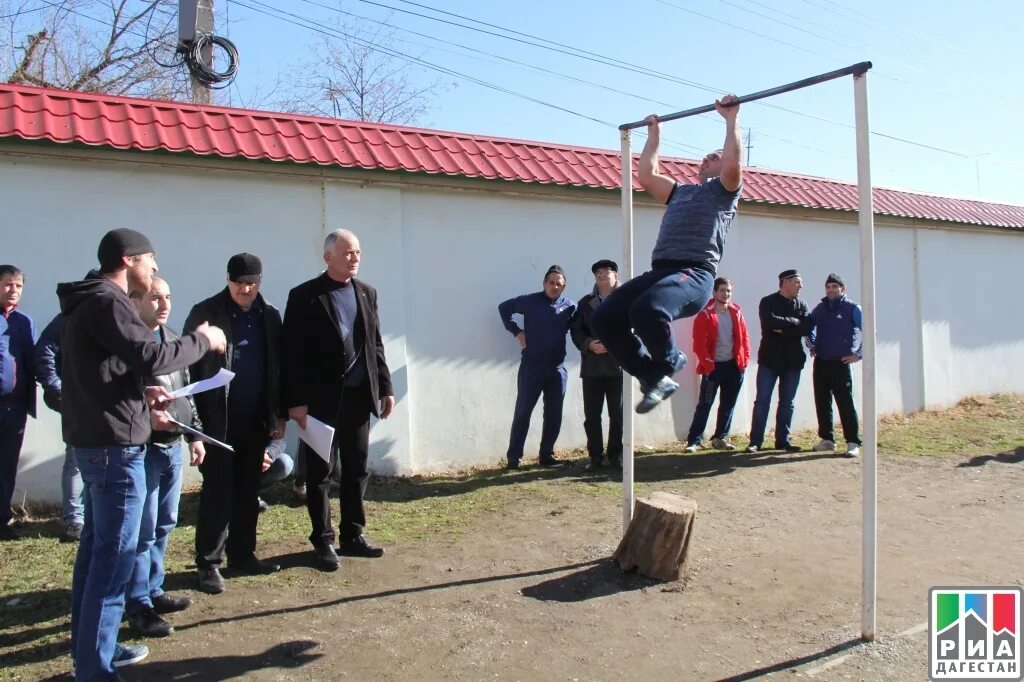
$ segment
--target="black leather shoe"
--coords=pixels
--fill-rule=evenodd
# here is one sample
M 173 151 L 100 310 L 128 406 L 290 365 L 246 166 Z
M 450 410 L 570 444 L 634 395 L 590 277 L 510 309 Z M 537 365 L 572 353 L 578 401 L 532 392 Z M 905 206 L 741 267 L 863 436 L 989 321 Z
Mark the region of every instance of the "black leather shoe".
M 776 444 L 775 450 L 783 450 L 788 453 L 797 453 L 802 451 L 804 449 L 802 447 L 791 443 L 786 443 L 782 444 Z
M 540 466 L 545 467 L 556 467 L 561 466 L 565 463 L 563 461 L 559 460 L 553 456 L 549 457 L 541 458 L 538 462 Z
M 506 470 L 515 470 L 519 468 L 520 464 L 519 460 L 508 460 L 506 466 Z
M 281 565 L 272 562 L 261 560 L 254 556 L 252 556 L 237 562 L 233 561 L 229 561 L 230 568 L 240 573 L 251 575 L 266 575 L 281 571 Z
M 164 637 L 168 636 L 174 632 L 173 626 L 156 613 L 155 609 L 151 608 L 147 608 L 129 616 L 128 621 L 130 629 L 135 633 L 141 636 L 148 637 Z
M 384 548 L 374 546 L 369 543 L 364 534 L 357 537 L 342 541 L 340 547 L 340 553 L 347 556 L 352 556 L 368 558 L 377 558 L 382 556 L 385 552 Z
M 160 595 L 152 598 L 153 608 L 157 614 L 165 614 L 177 612 L 187 609 L 192 603 L 191 599 L 184 597 L 177 597 L 164 593 Z
M 225 588 L 223 577 L 217 567 L 211 567 L 210 569 L 198 569 L 198 589 L 208 594 L 218 594 L 223 592 Z
M 585 464 L 584 469 L 586 471 L 595 471 L 601 468 L 602 464 L 602 459 L 592 458 Z
M 315 561 L 316 567 L 324 571 L 337 571 L 340 565 L 340 559 L 331 544 L 325 543 L 314 547 Z

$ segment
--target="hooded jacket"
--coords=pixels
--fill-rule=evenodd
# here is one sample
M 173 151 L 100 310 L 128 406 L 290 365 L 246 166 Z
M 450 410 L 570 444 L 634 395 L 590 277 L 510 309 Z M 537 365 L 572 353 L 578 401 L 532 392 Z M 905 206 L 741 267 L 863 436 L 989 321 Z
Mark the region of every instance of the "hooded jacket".
M 144 445 L 152 433 L 149 411 L 144 398 L 144 377 L 164 375 L 186 367 L 200 358 L 209 348 L 208 340 L 199 334 L 188 334 L 175 341 L 160 344 L 155 340 L 151 331 L 140 319 L 127 294 L 107 278 L 58 284 L 57 293 L 65 322 L 61 338 L 62 420 L 64 441 L 74 447 L 100 447 Z

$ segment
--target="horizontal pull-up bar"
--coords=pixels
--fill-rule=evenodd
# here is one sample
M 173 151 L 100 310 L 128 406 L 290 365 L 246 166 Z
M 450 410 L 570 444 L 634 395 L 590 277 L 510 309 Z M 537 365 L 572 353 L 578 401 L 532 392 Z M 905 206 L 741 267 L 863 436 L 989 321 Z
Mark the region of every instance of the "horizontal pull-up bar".
M 740 104 L 799 89 L 849 75 L 860 76 L 872 67 L 871 61 L 867 61 L 852 65 L 838 70 L 804 79 L 799 81 L 739 97 L 736 104 Z M 716 110 L 714 103 L 705 106 L 656 117 L 659 122 L 671 121 Z M 619 130 L 629 130 L 639 128 L 647 125 L 644 120 L 619 125 Z

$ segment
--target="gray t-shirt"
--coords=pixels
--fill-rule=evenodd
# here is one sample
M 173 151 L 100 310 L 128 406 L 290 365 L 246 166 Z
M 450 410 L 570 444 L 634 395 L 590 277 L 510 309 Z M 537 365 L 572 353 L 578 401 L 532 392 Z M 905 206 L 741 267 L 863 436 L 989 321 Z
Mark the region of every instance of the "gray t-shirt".
M 733 346 L 733 320 L 730 312 L 727 310 L 724 312 L 718 312 L 718 316 L 717 337 L 714 358 L 716 362 L 722 362 L 734 359 Z
M 736 214 L 740 191 L 730 192 L 724 188 L 719 178 L 714 178 L 701 184 L 692 185 L 676 184 L 668 201 L 652 256 L 652 261 L 665 260 L 683 261 L 706 265 L 713 272 L 717 272 L 717 267 L 722 255 L 727 234 L 733 218 Z

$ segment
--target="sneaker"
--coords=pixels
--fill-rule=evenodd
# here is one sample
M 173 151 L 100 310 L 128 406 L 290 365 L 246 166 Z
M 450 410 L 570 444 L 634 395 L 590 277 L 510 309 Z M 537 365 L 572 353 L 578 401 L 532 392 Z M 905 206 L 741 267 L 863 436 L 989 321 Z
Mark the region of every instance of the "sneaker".
M 691 443 L 686 446 L 683 451 L 686 453 L 693 453 L 697 452 L 700 448 L 699 444 Z
M 173 626 L 159 615 L 156 612 L 154 608 L 146 608 L 128 617 L 128 623 L 130 628 L 135 634 L 145 637 L 164 637 L 168 636 L 174 632 Z
M 66 527 L 61 539 L 64 542 L 80 542 L 83 527 L 83 523 L 69 523 Z
M 146 658 L 149 654 L 149 650 L 147 646 L 142 644 L 128 645 L 116 644 L 112 662 L 113 668 L 119 668 L 135 664 Z
M 154 610 L 158 614 L 165 614 L 177 612 L 187 609 L 193 602 L 187 597 L 178 597 L 164 593 L 151 598 Z
M 296 482 L 293 486 L 293 492 L 297 499 L 302 502 L 305 502 L 307 498 L 306 488 L 305 483 L 300 482 Z
M 665 376 L 660 379 L 654 386 L 650 387 L 645 391 L 642 399 L 637 405 L 635 409 L 638 414 L 644 414 L 651 411 L 655 407 L 669 398 L 679 388 L 679 384 L 675 382 L 669 377 Z
M 846 453 L 848 457 L 855 457 L 859 456 L 861 447 L 859 443 L 854 443 L 850 442 L 852 443 L 847 443 Z
M 758 452 L 760 448 L 760 446 L 752 444 L 750 444 L 747 448 L 746 447 L 744 452 L 753 454 Z
M 737 449 L 732 443 L 725 439 L 721 438 L 712 438 L 711 444 L 714 449 L 726 451 L 733 451 Z
M 812 449 L 817 452 L 832 452 L 836 450 L 836 445 L 834 441 L 826 439 L 823 439 Z
M 270 508 L 269 504 L 260 497 L 258 497 L 258 513 L 266 512 Z

